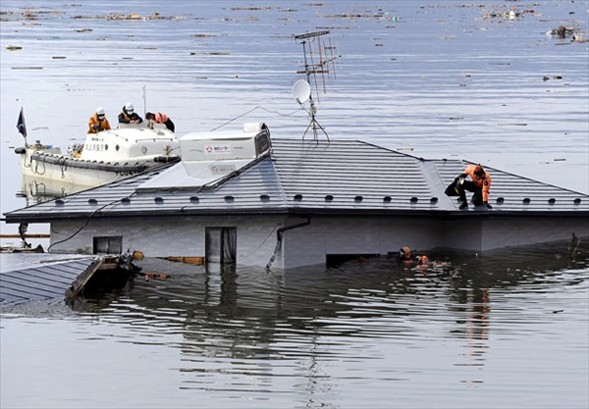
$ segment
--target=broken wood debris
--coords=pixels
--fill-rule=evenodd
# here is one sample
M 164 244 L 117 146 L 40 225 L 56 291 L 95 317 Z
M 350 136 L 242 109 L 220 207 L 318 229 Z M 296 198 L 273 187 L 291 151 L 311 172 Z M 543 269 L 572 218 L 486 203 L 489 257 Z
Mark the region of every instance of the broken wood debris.
M 112 287 L 122 286 L 131 278 L 139 272 L 139 268 L 134 265 L 132 256 L 126 255 L 113 256 L 112 254 L 99 257 L 91 263 L 85 271 L 81 273 L 66 291 L 65 294 L 67 300 L 74 300 L 84 293 L 87 289 L 101 288 L 105 286 Z M 91 283 L 94 283 L 93 287 L 89 288 Z

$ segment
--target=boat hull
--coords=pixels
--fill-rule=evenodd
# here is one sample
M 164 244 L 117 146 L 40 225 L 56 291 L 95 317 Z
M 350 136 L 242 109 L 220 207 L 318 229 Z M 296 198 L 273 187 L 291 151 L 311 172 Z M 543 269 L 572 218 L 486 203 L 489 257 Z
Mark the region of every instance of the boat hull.
M 53 180 L 75 185 L 89 187 L 101 185 L 140 173 L 158 164 L 157 162 L 150 163 L 146 162 L 129 164 L 109 163 L 99 162 L 73 158 L 63 155 L 42 152 L 29 148 L 25 148 L 25 152 L 21 154 L 21 164 L 23 177 L 34 177 L 38 179 Z

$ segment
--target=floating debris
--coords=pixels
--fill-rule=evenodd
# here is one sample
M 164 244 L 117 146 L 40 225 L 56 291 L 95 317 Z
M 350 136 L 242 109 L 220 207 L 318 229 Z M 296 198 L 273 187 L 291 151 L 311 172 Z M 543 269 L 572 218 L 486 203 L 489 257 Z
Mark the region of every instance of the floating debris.
M 203 55 L 222 56 L 226 56 L 231 54 L 229 52 L 219 51 L 210 51 L 208 52 L 190 52 L 190 55 Z
M 233 7 L 229 9 L 232 11 L 257 11 L 272 10 L 275 8 L 268 6 L 263 6 L 265 7 L 259 6 L 252 6 L 250 7 Z
M 562 25 L 557 28 L 550 30 L 545 34 L 561 39 L 571 38 L 571 42 L 577 42 L 581 43 L 588 42 L 578 29 L 574 27 L 567 27 Z M 559 44 L 564 44 L 563 42 Z
M 17 247 L 10 245 L 4 246 L 0 246 L 0 253 L 43 253 L 45 252 L 42 246 L 40 244 L 35 247 L 31 247 L 23 246 Z
M 112 13 L 107 15 L 106 18 L 108 20 L 154 20 L 171 19 L 171 17 L 165 17 L 161 16 L 159 12 L 154 12 L 148 16 L 143 16 L 139 14 L 133 13 L 126 15 L 118 13 Z
M 79 275 L 65 291 L 66 299 L 73 300 L 86 293 L 92 293 L 98 289 L 100 291 L 113 288 L 122 288 L 132 277 L 140 272 L 140 268 L 133 264 L 133 256 L 126 254 L 116 256 L 110 255 L 99 256 Z
M 137 275 L 145 277 L 145 281 L 149 281 L 152 279 L 156 279 L 165 280 L 171 277 L 169 274 L 159 273 L 150 273 L 138 272 Z
M 575 28 L 570 28 L 562 25 L 557 28 L 551 30 L 547 32 L 548 35 L 555 36 L 562 39 L 573 36 L 577 31 Z
M 12 51 L 18 50 L 22 50 L 22 48 L 23 47 L 19 46 L 8 45 L 6 48 L 7 50 Z
M 191 37 L 200 38 L 214 38 L 219 36 L 215 34 L 208 34 L 202 33 L 200 34 L 195 34 L 191 35 Z
M 167 257 L 159 257 L 160 259 L 173 262 L 178 262 L 186 264 L 200 265 L 204 265 L 205 263 L 205 258 L 201 256 L 169 256 Z

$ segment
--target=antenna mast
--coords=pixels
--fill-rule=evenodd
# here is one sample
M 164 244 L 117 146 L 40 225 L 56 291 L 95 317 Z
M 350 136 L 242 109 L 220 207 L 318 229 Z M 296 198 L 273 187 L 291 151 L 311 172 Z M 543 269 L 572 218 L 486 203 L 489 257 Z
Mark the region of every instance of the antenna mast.
M 308 100 L 310 105 L 309 110 L 311 120 L 303 135 L 303 140 L 308 130 L 312 129 L 314 140 L 318 141 L 317 133 L 319 129 L 323 132 L 329 142 L 329 137 L 326 131 L 316 119 L 316 109 L 310 89 L 311 82 L 313 82 L 316 92 L 318 103 L 319 97 L 317 74 L 321 75 L 322 88 L 324 93 L 326 92 L 325 79 L 325 74 L 330 74 L 330 67 L 332 67 L 335 75 L 335 66 L 334 62 L 338 57 L 334 55 L 334 46 L 323 46 L 322 36 L 329 34 L 329 31 L 325 30 L 296 35 L 294 36 L 295 40 L 302 44 L 304 57 L 304 70 L 296 72 L 305 75 L 309 90 L 307 96 L 303 97 L 295 95 L 296 99 L 301 105 Z M 314 61 L 318 58 L 317 62 Z

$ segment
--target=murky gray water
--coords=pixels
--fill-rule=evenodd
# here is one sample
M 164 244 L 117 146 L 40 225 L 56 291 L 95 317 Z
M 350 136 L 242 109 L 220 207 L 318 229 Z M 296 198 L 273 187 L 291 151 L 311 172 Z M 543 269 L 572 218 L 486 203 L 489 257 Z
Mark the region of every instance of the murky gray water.
M 63 146 L 82 140 L 88 118 L 98 105 L 104 106 L 111 122 L 127 100 L 142 108 L 142 86 L 147 86 L 147 109 L 164 111 L 174 119 L 179 134 L 254 121 L 265 121 L 275 136 L 301 137 L 309 121 L 290 94 L 302 63 L 302 47 L 291 36 L 326 28 L 341 57 L 336 64 L 336 77 L 327 81 L 327 93 L 319 95 L 318 119 L 332 138 L 361 139 L 421 156 L 464 158 L 582 192 L 589 193 L 589 44 L 545 35 L 560 24 L 575 28 L 587 39 L 588 1 L 513 2 L 407 1 L 268 2 L 108 1 L 61 2 L 1 0 L 0 31 L 1 212 L 7 212 L 28 203 L 15 194 L 22 189 L 15 147 L 23 144 L 15 125 L 20 107 L 24 107 L 30 139 Z M 578 264 L 571 264 L 566 244 L 552 247 L 478 257 L 472 254 L 450 256 L 463 273 L 456 276 L 408 276 L 386 257 L 361 264 L 350 262 L 336 269 L 307 269 L 276 275 L 256 270 L 216 273 L 197 267 L 151 261 L 144 268 L 169 271 L 170 280 L 136 281 L 123 292 L 66 306 L 61 299 L 2 308 L 0 407 L 213 407 L 301 407 L 586 408 L 589 404 L 589 279 L 585 249 Z M 163 19 L 122 20 L 106 16 L 137 14 L 149 16 L 158 11 Z M 16 227 L 0 223 L 1 232 L 15 233 Z M 30 226 L 29 232 L 47 232 L 47 226 Z M 515 20 L 503 15 L 516 8 Z
M 584 408 L 588 402 L 589 359 L 588 348 L 589 248 L 583 247 L 573 262 L 566 244 L 524 251 L 503 251 L 487 256 L 445 254 L 452 259 L 456 273 L 451 275 L 405 273 L 394 259 L 383 257 L 349 262 L 332 269 L 305 269 L 279 274 L 250 269 L 211 271 L 201 267 L 148 259 L 142 263 L 143 271 L 171 274 L 165 281 L 137 279 L 126 288 L 95 300 L 80 300 L 68 308 L 61 300 L 5 306 L 2 317 L 2 407 L 239 407 L 369 407 L 380 408 L 399 407 L 485 408 L 512 407 L 543 408 Z

